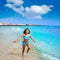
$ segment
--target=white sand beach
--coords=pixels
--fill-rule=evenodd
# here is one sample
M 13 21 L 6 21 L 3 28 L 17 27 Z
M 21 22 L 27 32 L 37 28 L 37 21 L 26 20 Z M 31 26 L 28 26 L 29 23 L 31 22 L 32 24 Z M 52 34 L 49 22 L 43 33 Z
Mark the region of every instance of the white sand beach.
M 0 34 L 0 60 L 60 60 L 60 59 L 59 59 L 56 57 L 54 57 L 50 55 L 44 53 L 37 50 L 38 49 L 33 46 L 31 46 L 31 49 L 27 55 L 26 52 L 25 50 L 25 54 L 23 58 L 21 54 L 22 50 L 22 41 L 21 41 L 17 43 L 13 43 L 14 39 L 12 38 L 9 39 L 9 37 L 8 38 L 5 31 L 5 35 L 0 32 L 1 36 Z M 12 35 L 8 35 L 10 36 Z M 14 35 L 15 35 L 15 34 L 14 33 Z M 14 36 L 14 38 L 15 38 L 15 37 Z M 12 39 L 13 39 L 13 40 L 12 41 Z
M 25 49 L 25 53 L 23 58 L 21 54 L 22 49 L 22 45 L 19 41 L 19 43 L 13 43 L 13 41 L 8 40 L 4 40 L 4 38 L 3 38 L 1 39 L 0 40 L 0 60 L 60 60 L 60 59 L 57 58 L 44 53 L 40 54 L 42 53 L 38 52 L 38 50 L 35 50 L 37 49 L 33 46 L 31 46 L 31 49 L 29 53 L 27 54 L 26 55 L 26 51 Z
M 36 51 L 34 47 L 31 47 L 31 49 L 29 53 L 27 55 L 25 50 L 25 54 L 23 58 L 21 55 L 22 48 L 21 45 L 22 45 L 21 43 L 19 48 L 18 45 L 20 43 L 13 43 L 10 45 L 6 43 L 4 44 L 3 40 L 0 40 L 0 60 L 59 60 L 59 59 L 51 56 L 47 54 L 45 54 L 43 53 L 42 55 L 37 52 L 39 51 Z M 13 45 L 14 45 L 14 46 L 13 47 Z
M 11 45 L 12 46 L 5 44 L 0 40 L 0 60 L 38 60 L 39 55 L 38 57 L 37 54 L 36 55 L 32 49 L 31 49 L 29 53 L 24 55 L 24 57 L 21 56 L 21 52 L 22 48 L 20 47 L 21 48 L 17 47 L 14 47 Z M 13 43 L 13 45 L 17 46 L 16 45 L 16 44 Z M 25 50 L 25 52 L 26 52 L 26 51 Z

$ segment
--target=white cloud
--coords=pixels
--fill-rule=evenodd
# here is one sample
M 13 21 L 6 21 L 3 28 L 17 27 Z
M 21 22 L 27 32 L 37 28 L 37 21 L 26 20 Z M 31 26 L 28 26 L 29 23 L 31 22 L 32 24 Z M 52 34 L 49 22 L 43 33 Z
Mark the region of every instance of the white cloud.
M 24 8 L 22 5 L 18 8 L 17 8 L 11 4 L 7 4 L 4 6 L 6 6 L 14 10 L 14 11 L 20 13 L 18 14 L 23 14 Z
M 41 15 L 43 15 L 49 12 L 50 10 L 51 12 L 51 7 L 46 5 L 36 6 L 38 5 L 34 5 L 30 7 L 26 7 L 25 10 L 25 16 L 28 17 L 37 18 L 41 18 Z
M 7 0 L 7 3 L 13 4 L 14 6 L 18 6 L 23 4 L 25 2 L 22 0 Z
M 22 5 L 24 2 L 23 0 L 7 0 L 7 4 L 5 6 L 10 8 L 14 10 L 14 11 L 20 13 L 18 14 L 23 14 L 24 8 Z
M 49 11 L 51 11 L 50 7 L 45 5 L 39 6 L 34 5 L 34 6 L 29 7 L 31 8 L 26 7 L 26 12 L 29 13 L 34 13 L 38 15 L 38 14 L 42 15 L 40 14 L 44 14 L 48 12 Z
M 42 17 L 42 15 L 47 14 L 50 10 L 51 12 L 51 7 L 53 7 L 53 5 L 48 6 L 46 5 L 36 6 L 38 5 L 33 5 L 30 7 L 25 7 L 24 9 L 23 5 L 24 1 L 22 0 L 7 0 L 7 4 L 4 6 L 6 6 L 12 9 L 16 12 L 17 12 L 23 16 L 27 18 L 37 19 L 41 19 Z

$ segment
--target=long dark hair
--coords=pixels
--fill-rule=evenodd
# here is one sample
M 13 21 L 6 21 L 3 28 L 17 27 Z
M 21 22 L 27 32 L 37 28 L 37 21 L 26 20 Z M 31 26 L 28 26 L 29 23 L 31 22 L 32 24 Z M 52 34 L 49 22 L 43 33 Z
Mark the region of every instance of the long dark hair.
M 28 35 L 29 33 L 30 35 L 30 29 L 26 28 L 23 33 L 24 34 L 26 34 L 26 30 L 28 30 L 29 31 Z

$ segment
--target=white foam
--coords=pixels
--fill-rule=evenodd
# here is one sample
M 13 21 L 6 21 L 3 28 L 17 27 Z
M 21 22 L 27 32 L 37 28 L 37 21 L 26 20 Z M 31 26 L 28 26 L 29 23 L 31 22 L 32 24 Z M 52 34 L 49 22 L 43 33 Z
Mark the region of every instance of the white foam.
M 51 55 L 46 54 L 42 54 L 43 57 L 46 57 L 50 59 L 48 60 L 60 60 L 59 58 L 51 56 Z

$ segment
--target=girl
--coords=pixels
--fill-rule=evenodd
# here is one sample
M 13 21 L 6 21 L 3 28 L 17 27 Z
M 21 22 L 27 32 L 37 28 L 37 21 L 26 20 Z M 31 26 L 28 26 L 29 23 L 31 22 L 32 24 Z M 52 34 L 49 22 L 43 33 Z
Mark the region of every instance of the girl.
M 27 53 L 28 53 L 30 49 L 29 38 L 34 42 L 35 42 L 33 38 L 32 38 L 30 34 L 30 30 L 27 28 L 26 28 L 21 36 L 15 41 L 12 41 L 15 43 L 19 41 L 19 40 L 23 38 L 24 39 L 22 45 L 22 56 L 24 56 L 25 47 L 27 46 L 28 50 L 27 48 Z

